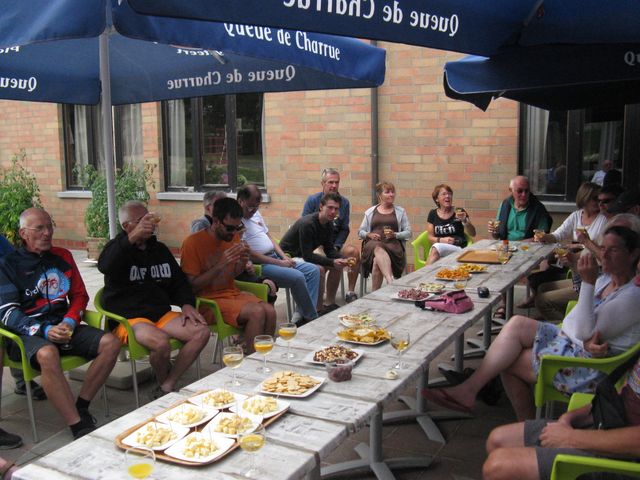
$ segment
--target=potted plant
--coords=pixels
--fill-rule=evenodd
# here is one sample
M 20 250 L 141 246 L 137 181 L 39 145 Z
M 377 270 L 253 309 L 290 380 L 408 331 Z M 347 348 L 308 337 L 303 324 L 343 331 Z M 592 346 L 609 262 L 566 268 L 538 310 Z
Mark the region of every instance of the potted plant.
M 39 188 L 36 177 L 26 169 L 26 153 L 23 148 L 19 153 L 13 154 L 11 166 L 0 171 L 0 206 L 0 233 L 6 237 L 14 246 L 20 245 L 21 239 L 19 235 L 19 219 L 21 212 L 30 207 L 42 207 Z
M 87 185 L 93 194 L 85 212 L 85 224 L 87 232 L 87 250 L 89 259 L 97 260 L 103 247 L 109 239 L 109 230 L 107 196 L 106 179 L 103 173 L 97 171 L 90 166 L 86 170 Z M 153 166 L 146 163 L 143 167 L 128 165 L 116 171 L 115 180 L 116 209 L 120 208 L 123 204 L 130 200 L 137 200 L 147 203 L 150 197 L 147 187 L 149 185 L 153 188 L 154 184 L 152 180 Z

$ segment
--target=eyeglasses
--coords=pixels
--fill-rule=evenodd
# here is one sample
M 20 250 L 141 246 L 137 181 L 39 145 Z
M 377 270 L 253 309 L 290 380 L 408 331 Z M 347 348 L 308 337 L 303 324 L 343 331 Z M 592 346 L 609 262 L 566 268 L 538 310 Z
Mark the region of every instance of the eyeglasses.
M 615 199 L 611 198 L 597 198 L 598 203 L 601 204 L 605 204 L 605 205 L 610 203 Z
M 515 192 L 519 194 L 526 193 L 527 193 L 531 190 L 527 189 L 515 189 Z
M 52 232 L 56 229 L 53 225 L 49 224 L 50 225 L 41 225 L 37 227 L 22 227 L 28 230 L 32 230 L 38 233 L 42 233 L 46 230 L 47 231 Z
M 245 225 L 241 224 L 237 226 L 233 225 L 229 225 L 223 222 L 221 222 L 222 224 L 225 228 L 228 233 L 240 232 L 241 231 L 245 229 Z

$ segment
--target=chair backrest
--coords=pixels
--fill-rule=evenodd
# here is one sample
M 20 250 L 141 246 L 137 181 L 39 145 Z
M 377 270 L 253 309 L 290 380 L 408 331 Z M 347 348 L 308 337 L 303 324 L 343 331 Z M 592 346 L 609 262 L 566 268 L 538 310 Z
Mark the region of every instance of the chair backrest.
M 621 460 L 597 457 L 591 457 L 563 454 L 559 454 L 555 457 L 550 480 L 574 480 L 588 473 L 604 472 L 621 475 L 625 478 L 630 477 L 640 478 L 640 464 L 632 461 Z
M 432 244 L 429 238 L 427 231 L 423 231 L 416 239 L 411 242 L 413 248 L 414 260 L 414 271 L 424 267 L 426 264 L 430 248 L 431 248 Z

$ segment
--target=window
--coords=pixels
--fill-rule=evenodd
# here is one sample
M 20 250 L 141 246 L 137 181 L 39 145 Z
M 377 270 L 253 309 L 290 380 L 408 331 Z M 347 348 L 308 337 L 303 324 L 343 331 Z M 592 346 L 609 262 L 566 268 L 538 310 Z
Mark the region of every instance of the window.
M 80 189 L 86 186 L 85 168 L 90 165 L 99 171 L 103 171 L 105 167 L 102 134 L 102 120 L 99 106 L 71 105 L 62 105 L 66 182 L 66 189 Z M 143 161 L 141 104 L 134 104 L 114 107 L 113 111 L 114 119 L 114 152 L 117 167 L 127 164 L 133 164 L 142 165 Z
M 583 110 L 561 111 L 548 111 L 521 104 L 520 121 L 520 171 L 529 177 L 533 191 L 545 200 L 573 201 L 580 183 L 593 179 L 594 173 L 601 168 L 605 160 L 611 160 L 615 169 L 622 171 L 624 184 L 628 186 L 638 182 L 630 167 L 632 159 L 638 155 L 639 143 L 628 139 L 637 137 L 637 125 L 640 109 L 638 105 L 601 106 Z
M 201 191 L 210 188 L 227 188 L 233 190 L 245 183 L 252 183 L 265 187 L 262 144 L 263 94 L 248 94 L 228 95 L 165 101 L 162 107 L 164 156 L 166 186 L 168 190 L 190 190 Z

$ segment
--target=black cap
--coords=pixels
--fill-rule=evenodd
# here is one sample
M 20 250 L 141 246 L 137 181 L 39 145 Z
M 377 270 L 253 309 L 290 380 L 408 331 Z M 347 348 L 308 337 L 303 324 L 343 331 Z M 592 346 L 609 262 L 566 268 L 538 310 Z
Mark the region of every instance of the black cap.
M 617 214 L 626 212 L 633 207 L 640 204 L 640 192 L 636 190 L 630 190 L 625 192 L 624 192 L 609 206 L 607 211 L 613 214 Z

